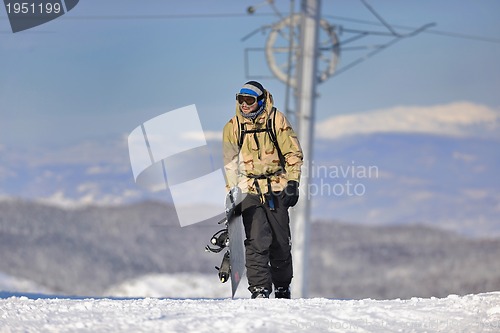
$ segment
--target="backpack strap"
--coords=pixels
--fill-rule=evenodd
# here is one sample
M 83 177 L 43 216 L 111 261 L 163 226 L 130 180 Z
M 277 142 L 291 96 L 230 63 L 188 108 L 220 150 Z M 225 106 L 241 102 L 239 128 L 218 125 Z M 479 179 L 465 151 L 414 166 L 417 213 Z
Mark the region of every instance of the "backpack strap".
M 269 117 L 267 121 L 267 127 L 269 136 L 277 151 L 280 162 L 280 165 L 284 172 L 285 170 L 285 160 L 284 155 L 283 155 L 276 137 L 276 129 L 275 125 L 276 109 L 277 108 L 273 107 L 271 113 L 272 111 L 272 117 Z
M 237 115 L 236 118 L 238 129 L 238 143 L 239 151 L 240 151 L 242 147 L 245 134 L 246 133 L 244 123 L 240 123 L 240 122 Z
M 246 133 L 247 134 L 253 133 L 254 134 L 261 132 L 267 132 L 270 138 L 270 139 L 277 151 L 281 167 L 283 172 L 285 172 L 285 159 L 280 148 L 277 140 L 276 131 L 275 121 L 276 113 L 276 109 L 274 106 L 271 111 L 271 115 L 268 118 L 266 124 L 266 128 L 249 130 L 246 130 L 244 123 L 240 123 L 238 117 L 236 117 L 239 130 L 238 135 L 238 144 L 239 150 L 241 150 Z

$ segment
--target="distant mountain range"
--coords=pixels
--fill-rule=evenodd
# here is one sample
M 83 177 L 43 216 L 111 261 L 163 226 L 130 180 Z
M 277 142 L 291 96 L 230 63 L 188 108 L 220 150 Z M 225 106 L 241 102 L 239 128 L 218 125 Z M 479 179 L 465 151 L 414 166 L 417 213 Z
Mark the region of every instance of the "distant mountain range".
M 26 280 L 60 294 L 99 296 L 127 281 L 153 274 L 168 273 L 204 273 L 217 278 L 214 266 L 220 264 L 221 256 L 204 252 L 204 247 L 213 233 L 221 227 L 213 221 L 180 228 L 173 217 L 173 208 L 163 203 L 147 202 L 110 207 L 91 206 L 75 209 L 66 209 L 18 200 L 5 200 L 0 203 L 0 273 Z M 378 299 L 441 296 L 500 290 L 500 272 L 498 261 L 500 254 L 500 239 L 469 239 L 457 234 L 418 225 L 373 227 L 339 223 L 329 220 L 313 223 L 311 229 L 309 268 L 309 295 L 336 298 L 374 298 Z
M 316 165 L 330 166 L 329 168 L 349 167 L 357 172 L 334 178 L 321 175 L 315 179 L 316 187 L 335 190 L 334 184 L 341 184 L 345 190 L 344 195 L 318 195 L 313 198 L 313 214 L 318 217 L 371 225 L 393 225 L 418 223 L 455 231 L 465 235 L 482 236 L 500 235 L 500 178 L 497 173 L 500 168 L 500 159 L 499 140 L 483 138 L 462 138 L 417 134 L 394 134 L 387 133 L 347 138 L 332 143 L 319 142 L 315 160 Z M 347 192 L 346 182 L 351 182 L 351 197 Z M 354 193 L 356 183 L 361 196 Z
M 368 133 L 316 141 L 312 169 L 303 171 L 314 177 L 307 194 L 302 192 L 302 197 L 309 197 L 312 201 L 312 213 L 314 219 L 334 220 L 357 224 L 378 225 L 423 224 L 454 231 L 469 236 L 500 236 L 500 178 L 497 173 L 500 168 L 500 140 L 494 136 L 482 137 L 443 136 L 423 133 Z M 46 150 L 22 152 L 4 147 L 0 156 L 0 198 L 16 197 L 55 204 L 60 206 L 115 205 L 140 202 L 146 200 L 170 201 L 167 191 L 152 193 L 141 189 L 134 183 L 126 143 L 120 140 L 115 142 L 88 143 L 53 151 Z M 216 167 L 221 167 L 220 142 L 211 141 L 211 146 Z

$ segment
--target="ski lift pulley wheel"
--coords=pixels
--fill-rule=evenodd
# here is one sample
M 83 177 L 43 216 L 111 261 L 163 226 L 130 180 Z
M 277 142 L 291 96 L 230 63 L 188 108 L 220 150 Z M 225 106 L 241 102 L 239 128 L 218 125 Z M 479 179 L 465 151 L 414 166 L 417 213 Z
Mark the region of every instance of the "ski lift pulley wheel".
M 297 14 L 287 17 L 275 24 L 269 34 L 266 44 L 266 58 L 269 66 L 274 75 L 280 80 L 285 83 L 289 83 L 293 87 L 298 86 L 293 71 L 300 56 L 299 40 L 300 36 L 301 14 Z M 318 71 L 317 76 L 318 83 L 323 82 L 334 74 L 340 54 L 340 50 L 337 35 L 334 30 L 334 26 L 330 25 L 327 20 L 321 19 L 319 29 Z M 290 26 L 293 30 L 294 39 L 291 63 L 289 63 L 289 58 Z M 292 77 L 288 80 L 289 66 L 292 70 L 290 73 Z

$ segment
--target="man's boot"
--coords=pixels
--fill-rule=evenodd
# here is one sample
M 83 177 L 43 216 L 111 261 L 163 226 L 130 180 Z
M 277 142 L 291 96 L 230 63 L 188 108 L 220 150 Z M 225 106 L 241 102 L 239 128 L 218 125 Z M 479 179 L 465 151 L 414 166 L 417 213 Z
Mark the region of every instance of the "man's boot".
M 255 287 L 251 290 L 252 294 L 251 298 L 253 299 L 260 298 L 269 298 L 270 292 L 269 290 L 263 287 Z
M 275 298 L 277 298 L 290 299 L 291 297 L 290 288 L 288 287 L 277 287 L 275 290 Z

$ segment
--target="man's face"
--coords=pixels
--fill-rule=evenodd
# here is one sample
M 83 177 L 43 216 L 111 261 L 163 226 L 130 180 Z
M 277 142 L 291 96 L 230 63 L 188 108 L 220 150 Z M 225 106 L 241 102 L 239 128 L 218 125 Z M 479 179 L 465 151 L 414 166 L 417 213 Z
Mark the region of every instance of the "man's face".
M 258 106 L 258 103 L 254 103 L 253 105 L 249 106 L 245 103 L 247 102 L 242 102 L 244 103 L 240 104 L 240 108 L 243 113 L 248 114 L 257 110 Z

